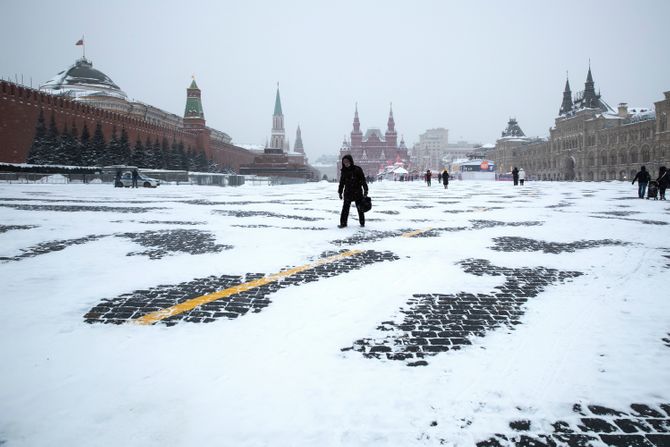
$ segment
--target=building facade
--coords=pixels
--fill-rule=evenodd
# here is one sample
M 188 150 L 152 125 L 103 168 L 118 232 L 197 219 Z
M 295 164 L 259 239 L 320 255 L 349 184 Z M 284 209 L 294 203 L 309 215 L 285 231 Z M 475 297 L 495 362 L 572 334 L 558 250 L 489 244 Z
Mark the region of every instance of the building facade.
M 419 142 L 415 144 L 412 149 L 411 155 L 414 166 L 422 172 L 428 169 L 436 170 L 441 169 L 444 165 L 443 159 L 448 155 L 448 129 L 443 128 L 427 129 L 424 133 L 419 135 Z
M 630 180 L 643 164 L 655 177 L 660 166 L 670 166 L 670 132 L 668 128 L 667 117 L 670 112 L 670 91 L 664 93 L 664 98 L 656 102 L 654 109 L 640 108 L 629 108 L 626 103 L 620 103 L 615 112 L 596 92 L 590 66 L 584 90 L 573 96 L 567 79 L 558 116 L 547 138 L 529 138 L 524 135 L 516 121 L 511 120 L 496 145 L 492 158 L 496 163 L 498 173 L 510 172 L 513 166 L 523 167 L 530 178 L 539 180 L 596 181 L 619 180 Z
M 398 144 L 398 136 L 391 106 L 387 123 L 387 128 L 384 134 L 377 128 L 369 128 L 364 135 L 361 130 L 358 112 L 356 105 L 352 129 L 349 141 L 345 138 L 340 149 L 340 155 L 337 168 L 338 178 L 341 167 L 341 158 L 348 153 L 353 157 L 355 164 L 361 167 L 367 176 L 374 176 L 387 166 L 396 164 L 406 168 L 410 166 L 410 157 L 403 138 Z

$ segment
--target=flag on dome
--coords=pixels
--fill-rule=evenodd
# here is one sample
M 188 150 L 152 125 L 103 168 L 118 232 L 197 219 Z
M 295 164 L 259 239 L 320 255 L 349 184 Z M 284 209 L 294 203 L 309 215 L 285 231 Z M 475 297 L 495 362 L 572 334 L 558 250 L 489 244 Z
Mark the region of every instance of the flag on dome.
M 84 38 L 82 35 L 82 38 L 77 41 L 75 45 L 78 46 L 83 46 L 84 44 Z

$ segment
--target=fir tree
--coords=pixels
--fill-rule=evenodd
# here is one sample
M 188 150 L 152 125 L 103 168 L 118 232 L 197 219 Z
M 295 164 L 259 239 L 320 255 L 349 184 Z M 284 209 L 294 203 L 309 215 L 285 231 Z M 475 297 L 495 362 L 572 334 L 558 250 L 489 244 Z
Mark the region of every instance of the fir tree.
M 117 137 L 117 131 L 115 125 L 112 130 L 112 135 L 106 149 L 105 154 L 102 158 L 102 165 L 116 165 L 121 164 L 119 160 L 120 159 L 119 146 L 119 141 Z
M 90 134 L 86 122 L 84 124 L 81 135 L 80 140 L 80 162 L 82 166 L 90 166 L 94 164 L 94 160 L 91 156 L 92 151 Z
M 95 165 L 102 165 L 107 150 L 104 136 L 101 123 L 99 121 L 96 123 L 96 127 L 91 144 L 91 159 Z
M 142 160 L 143 162 L 143 167 L 148 168 L 153 168 L 154 159 L 154 155 L 153 146 L 151 142 L 150 137 L 147 137 L 145 144 Z
M 187 170 L 189 169 L 188 158 L 186 151 L 185 152 L 183 141 L 180 140 L 179 144 L 178 145 L 178 152 L 180 160 L 179 161 L 179 168 L 177 168 L 183 170 Z
M 203 150 L 197 150 L 196 156 L 195 157 L 195 161 L 196 169 L 200 172 L 207 172 L 208 168 L 208 161 L 205 154 Z
M 159 159 L 161 169 L 167 169 L 169 163 L 170 155 L 170 148 L 168 140 L 166 137 L 163 137 L 161 144 L 160 158 Z
M 59 138 L 59 132 L 56 124 L 55 117 L 54 113 L 52 111 L 50 122 L 45 141 L 44 146 L 45 151 L 42 157 L 42 163 L 47 164 L 54 164 L 57 157 L 56 154 L 60 143 Z
M 145 165 L 144 160 L 145 152 L 145 148 L 141 141 L 139 134 L 135 144 L 134 150 L 132 152 L 130 159 L 130 164 L 137 167 L 142 167 Z
M 77 122 L 72 120 L 72 128 L 70 131 L 70 139 L 71 145 L 69 155 L 69 163 L 74 166 L 82 166 L 81 157 L 81 141 L 79 138 L 79 129 L 77 129 Z
M 27 163 L 32 164 L 42 164 L 45 152 L 45 141 L 47 133 L 45 122 L 43 109 L 41 107 L 36 126 L 35 134 L 27 159 Z
M 156 169 L 162 169 L 162 156 L 161 145 L 159 140 L 157 136 L 152 146 L 153 155 L 151 168 Z
M 121 131 L 119 142 L 119 163 L 126 165 L 130 163 L 130 157 L 131 153 L 128 135 L 124 126 Z

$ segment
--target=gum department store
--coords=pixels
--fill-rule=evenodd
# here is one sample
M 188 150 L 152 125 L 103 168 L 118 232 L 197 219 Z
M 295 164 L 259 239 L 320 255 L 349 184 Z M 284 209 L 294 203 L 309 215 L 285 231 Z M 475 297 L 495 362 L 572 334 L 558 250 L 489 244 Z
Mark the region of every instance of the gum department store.
M 568 180 L 585 181 L 630 180 L 644 164 L 655 178 L 660 166 L 670 166 L 670 130 L 667 125 L 670 112 L 670 91 L 664 93 L 665 98 L 655 103 L 655 109 L 629 109 L 627 103 L 620 103 L 616 112 L 596 92 L 590 66 L 584 90 L 573 96 L 567 79 L 559 114 L 548 138 L 526 138 L 515 118 L 510 120 L 490 157 L 496 162 L 498 173 L 509 172 L 513 166 L 523 167 L 534 180 Z

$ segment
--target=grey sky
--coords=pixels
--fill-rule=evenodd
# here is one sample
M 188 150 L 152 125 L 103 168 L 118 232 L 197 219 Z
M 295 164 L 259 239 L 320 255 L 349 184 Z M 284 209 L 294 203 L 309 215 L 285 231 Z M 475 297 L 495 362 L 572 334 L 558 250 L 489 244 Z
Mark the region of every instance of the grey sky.
M 583 90 L 590 58 L 596 88 L 613 108 L 621 101 L 633 106 L 652 106 L 670 87 L 667 20 L 670 15 L 669 0 L 624 1 L 544 0 L 470 1 L 257 1 L 96 1 L 24 2 L 0 0 L 3 17 L 0 39 L 4 43 L 0 63 L 0 76 L 23 76 L 25 82 L 42 83 L 73 63 L 82 53 L 74 43 L 85 33 L 87 57 L 131 97 L 177 114 L 183 114 L 186 88 L 193 73 L 202 92 L 207 125 L 228 132 L 236 143 L 263 144 L 270 134 L 276 85 L 279 81 L 287 135 L 293 145 L 297 124 L 301 126 L 305 150 L 312 161 L 324 153 L 336 154 L 344 135 L 349 135 L 356 101 L 363 129 L 385 126 L 392 101 L 397 130 L 410 147 L 427 128 L 448 127 L 451 141 L 460 139 L 493 144 L 512 115 L 528 136 L 546 136 L 560 106 L 567 70 L 573 92 Z

